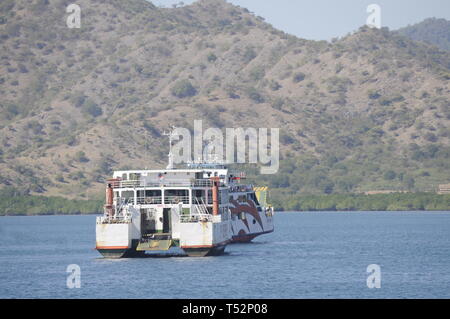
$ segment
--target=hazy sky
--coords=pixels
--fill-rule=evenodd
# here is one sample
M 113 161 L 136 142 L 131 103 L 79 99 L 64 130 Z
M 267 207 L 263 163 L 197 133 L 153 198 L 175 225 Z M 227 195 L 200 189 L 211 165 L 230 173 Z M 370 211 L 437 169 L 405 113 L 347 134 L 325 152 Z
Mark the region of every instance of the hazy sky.
M 348 33 L 356 30 L 365 23 L 369 14 L 365 12 L 369 4 L 378 4 L 381 8 L 381 24 L 391 29 L 395 29 L 419 22 L 429 17 L 444 18 L 450 21 L 450 0 L 226 0 L 232 3 L 247 8 L 256 14 L 265 18 L 267 22 L 279 29 L 302 38 L 320 40 L 329 40 L 334 37 L 344 36 Z M 182 0 L 152 0 L 154 4 L 170 7 L 173 3 L 178 3 Z M 195 0 L 184 0 L 184 4 L 191 4 Z

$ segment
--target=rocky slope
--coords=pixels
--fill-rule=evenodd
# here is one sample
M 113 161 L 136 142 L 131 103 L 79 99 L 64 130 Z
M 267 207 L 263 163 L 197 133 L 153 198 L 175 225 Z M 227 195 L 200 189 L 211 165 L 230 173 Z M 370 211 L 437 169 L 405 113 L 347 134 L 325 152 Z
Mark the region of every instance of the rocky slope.
M 170 125 L 192 128 L 194 119 L 203 119 L 205 127 L 281 127 L 282 163 L 280 174 L 270 177 L 260 177 L 258 181 L 279 189 L 278 194 L 352 192 L 381 189 L 433 190 L 437 184 L 449 181 L 450 93 L 450 53 L 388 31 L 363 28 L 333 43 L 300 39 L 277 30 L 245 9 L 234 6 L 222 0 L 201 0 L 189 6 L 169 9 L 159 8 L 143 0 L 78 1 L 82 11 L 81 29 L 68 29 L 66 7 L 72 1 L 58 0 L 3 0 L 0 8 L 0 185 L 29 189 L 33 193 L 91 199 L 102 192 L 104 179 L 112 169 L 125 168 L 164 167 L 166 161 L 167 141 L 160 133 Z

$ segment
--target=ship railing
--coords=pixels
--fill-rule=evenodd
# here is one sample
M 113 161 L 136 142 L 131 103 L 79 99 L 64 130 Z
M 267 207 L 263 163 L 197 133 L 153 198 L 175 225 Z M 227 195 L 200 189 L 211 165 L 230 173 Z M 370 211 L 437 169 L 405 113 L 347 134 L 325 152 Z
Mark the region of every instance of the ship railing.
M 193 181 L 192 186 L 195 187 L 211 187 L 213 186 L 213 182 L 211 180 L 201 179 L 199 180 L 197 180 Z
M 189 180 L 191 181 L 183 180 L 162 180 L 158 182 L 149 182 L 145 180 L 133 180 L 115 181 L 111 183 L 113 188 L 143 188 L 150 187 L 148 188 L 157 187 L 212 187 L 213 185 L 211 180 L 205 179 L 199 179 L 195 180 Z M 223 182 L 220 186 L 224 186 Z
M 253 185 L 234 185 L 232 186 L 231 186 L 229 191 L 233 193 L 238 192 L 251 192 L 255 189 L 253 189 Z
M 114 216 L 123 216 L 123 213 L 124 209 L 127 205 L 131 205 L 134 204 L 134 199 L 132 198 L 117 198 L 116 203 L 116 215 Z
M 160 196 L 156 196 L 154 197 L 136 197 L 136 205 L 158 205 L 163 204 L 163 198 Z M 164 204 L 173 205 L 177 204 L 182 203 L 186 205 L 190 204 L 190 200 L 189 196 L 164 196 Z M 124 206 L 129 205 L 134 205 L 135 202 L 133 197 L 129 198 L 117 198 L 117 205 L 120 207 L 118 211 L 121 211 Z
M 197 212 L 197 214 L 205 215 L 208 214 L 208 216 L 210 212 L 205 202 L 203 197 L 197 198 L 199 197 L 195 197 L 195 201 L 196 205 L 194 206 Z
M 189 196 L 165 196 L 164 199 L 164 203 L 167 204 L 177 204 L 181 203 L 185 204 L 189 204 L 190 199 Z
M 135 204 L 134 203 L 134 197 L 120 197 L 116 199 L 117 212 L 120 214 L 126 206 Z
M 229 209 L 221 214 L 215 216 L 209 213 L 207 209 L 201 205 L 193 205 L 193 209 L 191 211 L 195 213 L 191 214 L 180 215 L 180 222 L 183 223 L 209 222 L 218 223 L 226 221 L 231 220 L 231 212 Z
M 190 223 L 205 222 L 209 222 L 218 223 L 228 220 L 221 215 L 216 215 L 216 216 L 209 214 L 193 214 L 191 215 L 184 215 L 180 216 L 180 222 L 183 223 Z
M 136 204 L 139 205 L 155 205 L 162 204 L 162 198 L 161 196 L 157 196 L 155 197 L 137 197 L 136 200 Z
M 97 224 L 127 224 L 131 223 L 131 219 L 130 216 L 100 216 L 102 217 L 97 217 L 97 221 L 96 219 Z
M 181 215 L 180 218 L 180 222 L 183 223 L 189 223 L 208 222 L 213 222 L 213 217 L 215 216 L 208 214 L 191 214 L 189 215 Z
M 140 182 L 141 181 L 135 180 L 126 180 L 122 181 L 113 181 L 110 185 L 114 188 L 134 188 L 139 186 Z
M 215 217 L 210 214 L 208 209 L 204 203 L 203 199 L 199 198 L 201 199 L 195 197 L 194 200 L 196 204 L 197 205 L 193 205 L 190 211 L 191 213 L 187 215 L 181 215 L 180 218 L 180 222 L 183 223 L 187 223 L 208 222 L 213 222 L 213 217 Z

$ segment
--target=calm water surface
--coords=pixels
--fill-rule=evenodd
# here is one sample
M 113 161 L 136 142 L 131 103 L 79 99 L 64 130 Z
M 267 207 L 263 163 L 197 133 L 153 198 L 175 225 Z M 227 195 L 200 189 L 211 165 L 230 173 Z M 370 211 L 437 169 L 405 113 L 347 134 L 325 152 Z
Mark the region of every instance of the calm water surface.
M 220 257 L 194 258 L 156 258 L 109 260 L 102 259 L 93 248 L 95 244 L 95 216 L 0 217 L 0 298 L 450 298 L 450 212 L 430 212 L 422 213 L 363 212 L 355 213 L 276 213 L 276 233 L 257 238 L 254 243 L 228 246 L 226 255 Z M 382 289 L 368 289 L 366 268 L 371 264 L 379 264 L 382 272 Z M 66 269 L 71 263 L 81 266 L 81 289 L 68 289 L 66 285 L 67 276 Z

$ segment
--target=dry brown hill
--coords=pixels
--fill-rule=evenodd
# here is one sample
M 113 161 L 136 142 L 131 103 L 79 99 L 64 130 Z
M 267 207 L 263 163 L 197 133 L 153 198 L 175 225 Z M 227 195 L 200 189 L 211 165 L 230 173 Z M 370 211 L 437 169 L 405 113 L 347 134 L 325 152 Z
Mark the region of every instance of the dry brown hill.
M 72 1 L 58 0 L 3 0 L 0 5 L 0 184 L 29 189 L 35 192 L 72 197 L 91 197 L 101 193 L 103 180 L 112 169 L 125 168 L 162 167 L 166 162 L 167 142 L 161 133 L 170 124 L 191 128 L 195 119 L 203 119 L 206 127 L 280 127 L 283 159 L 280 175 L 261 181 L 286 192 L 349 192 L 379 189 L 431 190 L 439 183 L 450 180 L 449 164 L 450 110 L 450 54 L 388 31 L 364 28 L 333 43 L 303 40 L 277 30 L 245 9 L 220 0 L 202 0 L 185 7 L 169 9 L 159 8 L 143 0 L 77 1 L 82 11 L 81 29 L 68 29 L 66 7 Z

